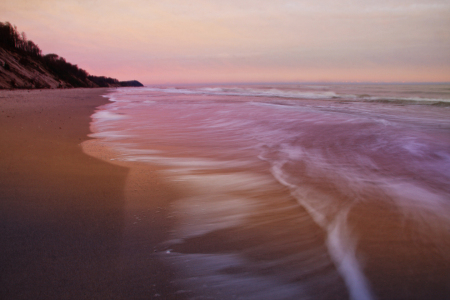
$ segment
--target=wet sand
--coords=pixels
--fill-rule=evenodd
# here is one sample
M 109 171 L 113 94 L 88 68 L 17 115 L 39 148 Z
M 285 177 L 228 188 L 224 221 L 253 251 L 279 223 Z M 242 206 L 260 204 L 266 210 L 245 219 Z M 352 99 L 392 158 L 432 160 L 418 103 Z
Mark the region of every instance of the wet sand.
M 131 235 L 126 223 L 127 213 L 124 189 L 127 178 L 130 172 L 128 168 L 110 164 L 83 153 L 80 144 L 88 139 L 90 118 L 96 107 L 108 102 L 101 95 L 106 93 L 107 89 L 71 89 L 67 90 L 36 90 L 0 91 L 0 295 L 1 299 L 147 299 L 154 296 L 166 299 L 182 299 L 183 295 L 176 294 L 176 288 L 171 284 L 172 272 L 155 256 L 150 255 L 148 251 L 164 240 L 170 224 L 160 211 L 172 196 L 173 191 L 158 184 L 158 177 L 149 177 L 146 182 L 149 192 L 144 196 L 159 200 L 146 207 L 147 213 L 156 217 L 145 233 L 137 231 Z
M 180 170 L 137 161 L 126 161 L 121 154 L 115 152 L 100 140 L 90 140 L 83 143 L 83 150 L 90 155 L 117 165 L 129 168 L 125 189 L 124 235 L 128 241 L 128 248 L 124 248 L 123 259 L 135 262 L 137 270 L 145 266 L 148 253 L 152 253 L 164 263 L 170 266 L 175 275 L 172 279 L 175 296 L 197 299 L 293 299 L 312 297 L 316 299 L 349 299 L 349 294 L 326 248 L 326 234 L 313 220 L 308 213 L 290 194 L 289 190 L 265 174 L 251 173 L 246 168 L 218 169 L 189 173 L 190 180 L 178 180 Z M 152 236 L 155 242 L 150 244 L 144 242 Z M 140 258 L 136 261 L 136 249 L 140 249 Z M 149 235 L 149 232 L 160 232 L 159 236 Z
M 435 217 L 434 223 L 420 222 L 420 216 L 406 216 L 398 209 L 378 201 L 367 203 L 362 203 L 354 206 L 349 215 L 349 223 L 358 241 L 357 250 L 363 263 L 366 275 L 370 281 L 374 293 L 377 299 L 448 299 L 450 294 L 450 237 L 448 223 Z

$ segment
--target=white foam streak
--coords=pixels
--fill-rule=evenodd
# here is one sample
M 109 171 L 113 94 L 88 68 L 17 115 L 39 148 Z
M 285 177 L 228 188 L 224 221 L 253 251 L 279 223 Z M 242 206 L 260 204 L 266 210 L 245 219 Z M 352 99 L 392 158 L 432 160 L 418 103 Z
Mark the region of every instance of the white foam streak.
M 327 227 L 328 236 L 327 239 L 327 245 L 340 273 L 345 275 L 343 276 L 350 293 L 351 299 L 358 300 L 368 300 L 373 299 L 368 283 L 357 260 L 355 251 L 356 249 L 356 244 L 353 237 L 351 235 L 347 225 L 347 217 L 350 207 L 342 210 L 335 216 L 333 221 Z
M 172 204 L 172 215 L 176 216 L 180 225 L 174 231 L 173 237 L 176 239 L 184 239 L 203 235 L 221 229 L 237 226 L 244 222 L 245 218 L 252 210 L 255 204 L 251 199 L 241 198 L 224 193 L 215 193 L 212 195 L 204 195 L 200 194 L 194 197 L 181 199 Z M 203 178 L 208 176 L 199 176 Z M 204 186 L 209 187 L 204 184 Z
M 298 200 L 299 204 L 306 208 L 317 224 L 323 228 L 327 234 L 327 238 L 326 243 L 331 257 L 346 284 L 352 300 L 369 300 L 373 298 L 368 282 L 363 273 L 360 265 L 356 257 L 356 246 L 347 225 L 347 216 L 351 206 L 343 207 L 336 213 L 331 213 L 330 208 L 335 207 L 334 199 L 331 199 L 327 196 L 317 191 L 313 191 L 306 188 L 297 186 L 289 183 L 281 169 L 284 162 L 273 163 L 272 172 L 277 180 L 284 185 L 290 188 L 293 196 Z
M 92 115 L 92 118 L 97 120 L 98 121 L 104 121 L 119 120 L 127 118 L 128 117 L 123 115 L 117 114 L 115 114 L 109 111 L 101 110 L 102 111 L 98 111 Z

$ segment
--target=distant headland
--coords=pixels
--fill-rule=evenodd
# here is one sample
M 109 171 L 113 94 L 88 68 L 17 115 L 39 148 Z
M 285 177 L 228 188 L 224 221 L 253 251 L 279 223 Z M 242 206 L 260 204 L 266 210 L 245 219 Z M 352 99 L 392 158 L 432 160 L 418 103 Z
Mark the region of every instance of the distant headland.
M 95 76 L 91 75 L 86 71 L 60 57 L 56 54 L 52 54 L 42 55 L 42 51 L 34 42 L 26 39 L 25 33 L 19 33 L 16 27 L 7 22 L 4 23 L 0 22 L 0 89 L 38 89 L 47 88 L 106 87 L 112 87 L 131 86 L 135 87 L 144 86 L 136 80 L 126 81 L 120 81 L 114 78 L 102 76 Z

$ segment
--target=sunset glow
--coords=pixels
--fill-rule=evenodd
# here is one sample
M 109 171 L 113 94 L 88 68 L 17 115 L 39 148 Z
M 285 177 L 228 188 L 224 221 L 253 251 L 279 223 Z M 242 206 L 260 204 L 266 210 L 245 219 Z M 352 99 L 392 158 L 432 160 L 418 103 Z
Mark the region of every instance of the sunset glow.
M 0 2 L 0 20 L 14 24 L 41 48 L 44 53 L 56 53 L 91 73 L 118 78 L 122 80 L 137 79 L 145 84 L 211 82 L 338 81 L 426 81 L 431 82 L 450 81 L 450 3 L 444 0 L 344 1 L 319 0 L 295 1 L 242 0 L 214 1 L 199 0 L 187 1 L 176 0 L 160 1 L 82 1 L 37 1 L 17 0 Z

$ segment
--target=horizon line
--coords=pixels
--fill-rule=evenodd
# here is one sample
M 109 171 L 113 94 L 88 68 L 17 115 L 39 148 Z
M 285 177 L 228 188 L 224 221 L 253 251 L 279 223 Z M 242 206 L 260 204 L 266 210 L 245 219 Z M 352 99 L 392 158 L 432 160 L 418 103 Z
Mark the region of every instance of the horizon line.
M 254 85 L 277 84 L 281 85 L 296 84 L 371 84 L 375 85 L 380 84 L 405 85 L 417 85 L 430 84 L 437 85 L 446 84 L 450 84 L 450 81 L 276 81 L 246 82 L 216 82 L 180 83 L 171 82 L 161 83 L 147 83 L 143 86 L 150 86 L 173 85 L 230 85 Z

